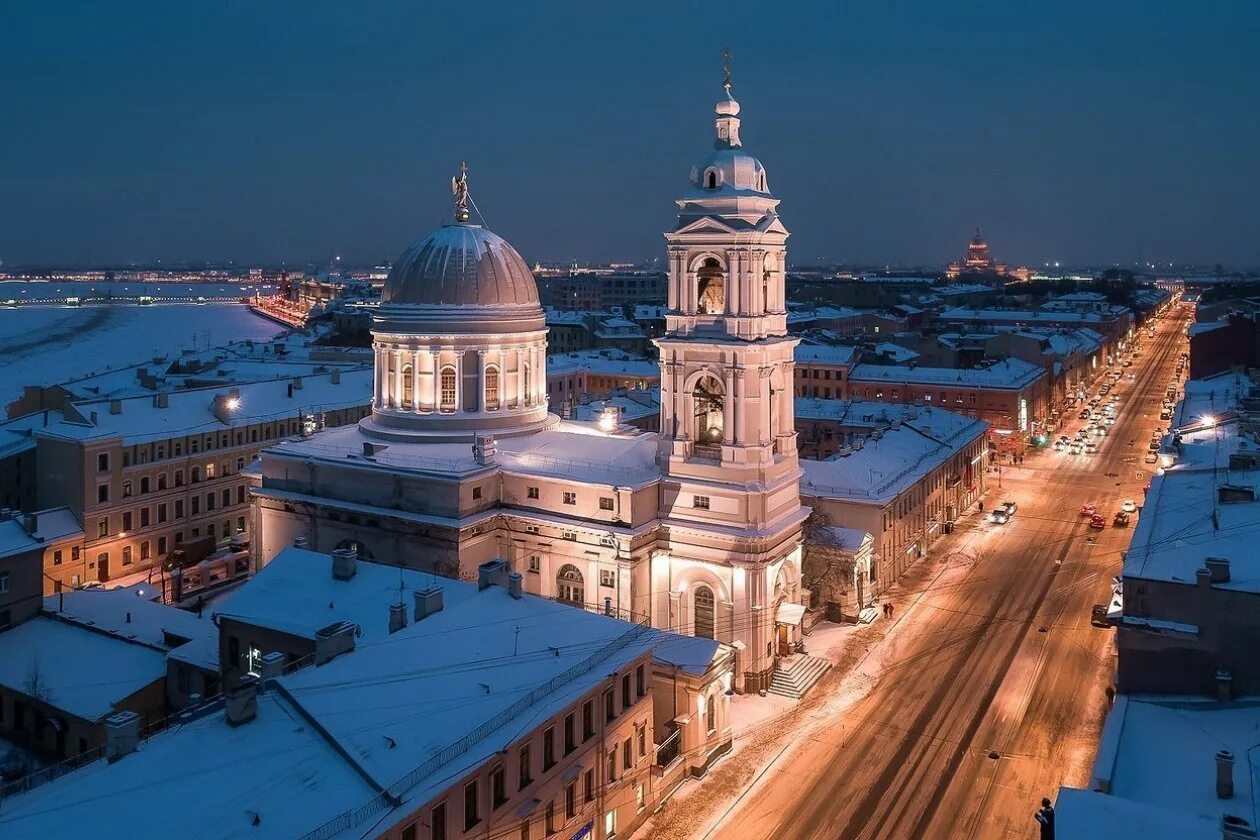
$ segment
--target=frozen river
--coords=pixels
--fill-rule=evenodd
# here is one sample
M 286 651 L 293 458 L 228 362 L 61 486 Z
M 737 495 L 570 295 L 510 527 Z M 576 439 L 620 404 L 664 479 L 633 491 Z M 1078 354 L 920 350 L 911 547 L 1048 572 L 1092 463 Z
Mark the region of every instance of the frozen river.
M 214 346 L 238 339 L 266 340 L 283 331 L 278 325 L 252 313 L 244 304 L 210 303 L 200 305 L 156 303 L 150 306 L 122 305 L 92 305 L 79 308 L 26 306 L 18 308 L 0 308 L 0 408 L 20 396 L 25 385 L 52 385 L 92 373 L 132 365 L 157 356 L 172 356 L 186 348 Z

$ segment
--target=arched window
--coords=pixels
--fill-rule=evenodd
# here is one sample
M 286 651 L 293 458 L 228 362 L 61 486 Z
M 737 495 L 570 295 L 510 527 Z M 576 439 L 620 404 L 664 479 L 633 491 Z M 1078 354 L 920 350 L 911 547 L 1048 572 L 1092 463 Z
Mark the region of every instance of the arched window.
M 717 174 L 716 170 L 711 169 L 707 171 L 705 178 L 705 185 L 707 189 L 716 189 L 718 185 L 717 182 Z
M 525 362 L 523 369 L 523 385 L 525 405 L 532 406 L 534 401 L 531 385 L 531 366 Z
M 713 591 L 707 586 L 700 586 L 695 590 L 694 601 L 694 636 L 702 638 L 715 639 L 715 600 Z
M 705 722 L 707 734 L 711 735 L 715 733 L 717 729 L 715 695 L 711 692 L 706 699 Z
M 456 407 L 456 372 L 454 368 L 449 366 L 442 369 L 440 375 L 440 410 L 445 411 L 454 411 Z
M 557 575 L 557 596 L 560 601 L 576 605 L 581 605 L 585 603 L 584 596 L 583 576 L 578 568 L 570 564 L 565 564 L 560 569 Z
M 494 411 L 500 409 L 500 373 L 498 367 L 488 367 L 486 370 L 485 381 L 485 404 L 486 410 Z
M 694 411 L 694 439 L 698 444 L 715 445 L 722 441 L 724 433 L 724 415 L 725 401 L 724 390 L 720 382 L 712 376 L 704 376 L 696 385 L 693 391 Z
M 410 408 L 414 405 L 414 382 L 413 369 L 412 365 L 408 364 L 402 368 L 403 386 L 403 407 Z
M 717 260 L 713 258 L 707 258 L 697 271 L 697 291 L 698 295 L 697 308 L 701 314 L 721 314 L 725 307 L 724 278 L 723 269 Z

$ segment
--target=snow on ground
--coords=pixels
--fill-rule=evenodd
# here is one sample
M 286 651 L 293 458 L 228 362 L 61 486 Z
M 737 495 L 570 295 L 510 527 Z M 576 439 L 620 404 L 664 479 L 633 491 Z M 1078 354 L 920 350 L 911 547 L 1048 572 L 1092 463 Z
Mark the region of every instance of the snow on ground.
M 63 382 L 92 373 L 137 364 L 159 355 L 171 356 L 191 347 L 203 348 L 241 339 L 267 340 L 283 330 L 275 324 L 251 312 L 245 305 L 226 303 L 200 304 L 155 304 L 149 307 L 122 304 L 75 307 L 27 307 L 0 310 L 0 408 L 21 396 L 24 385 L 47 385 Z

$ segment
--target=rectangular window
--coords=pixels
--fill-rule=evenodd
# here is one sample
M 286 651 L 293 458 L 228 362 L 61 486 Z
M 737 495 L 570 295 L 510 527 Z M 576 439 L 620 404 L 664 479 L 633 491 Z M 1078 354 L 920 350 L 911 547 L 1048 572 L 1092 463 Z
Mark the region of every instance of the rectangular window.
M 576 505 L 576 492 L 565 491 L 563 494 L 563 503 L 566 505 Z
M 647 729 L 646 724 L 638 726 L 637 739 L 638 737 L 638 754 L 640 758 L 646 755 L 646 733 Z
M 108 535 L 108 518 L 104 518 L 98 521 L 98 538 L 106 538 Z
M 473 500 L 480 500 L 482 497 L 482 488 L 478 486 L 472 488 L 472 496 Z
M 615 809 L 606 812 L 604 820 L 605 824 L 605 830 L 604 835 L 607 840 L 612 840 L 616 833 L 617 820 L 616 819 L 617 813 Z
M 615 708 L 614 692 L 610 689 L 604 692 L 604 702 L 606 721 L 610 721 L 614 720 L 616 715 Z
M 9 591 L 9 583 L 10 573 L 7 571 L 0 571 L 0 595 L 7 594 Z
M 540 559 L 538 555 L 531 555 L 527 561 L 527 571 L 537 573 L 540 571 Z
M 594 736 L 594 724 L 593 701 L 587 700 L 583 706 L 583 739 L 584 741 Z
M 525 744 L 520 747 L 519 752 L 518 789 L 523 789 L 528 785 L 532 783 L 532 763 L 531 748 L 529 744 Z
M 446 840 L 447 836 L 447 824 L 446 803 L 443 802 L 436 805 L 431 812 L 431 824 L 432 840 Z
M 211 511 L 215 510 L 215 493 L 207 493 L 205 496 L 205 507 L 207 511 Z
M 697 495 L 693 497 L 693 505 L 695 509 L 710 510 L 710 497 Z
M 531 831 L 529 818 L 527 817 L 520 823 L 520 832 L 519 834 L 520 840 L 531 840 Z
M 183 478 L 184 474 L 182 470 L 174 470 L 174 486 L 177 487 L 183 486 Z
M 500 765 L 492 770 L 490 776 L 492 795 L 492 807 L 497 808 L 504 804 L 507 800 L 506 787 L 506 776 L 504 768 Z
M 565 716 L 564 721 L 564 753 L 567 757 L 576 747 L 576 722 L 574 714 L 570 713 Z
M 622 745 L 622 761 L 624 770 L 630 770 L 633 766 L 632 744 L 631 739 L 627 738 Z
M 157 523 L 163 523 L 167 521 L 167 505 L 164 503 L 160 503 L 157 507 Z
M 553 799 L 547 802 L 545 809 L 545 831 L 547 835 L 551 835 L 556 832 L 555 815 L 555 804 Z
M 174 501 L 174 519 L 182 519 L 184 515 L 184 505 L 182 499 L 178 499 Z
M 595 794 L 594 771 L 592 768 L 585 771 L 583 780 L 584 792 L 584 800 L 589 803 L 593 801 Z
M 157 551 L 159 556 L 164 556 L 167 552 L 167 537 L 163 536 L 158 538 L 157 543 Z
M 122 530 L 129 533 L 132 529 L 133 516 L 131 511 L 126 511 L 122 513 Z
M 98 503 L 108 503 L 109 499 L 109 484 L 100 484 L 98 487 Z
M 617 765 L 617 750 L 615 747 L 607 752 L 607 768 L 606 781 L 610 784 L 616 781 Z
M 536 500 L 540 498 L 539 492 L 539 488 L 536 486 L 528 486 L 527 489 L 527 498 Z
M 98 454 L 98 466 L 97 468 L 98 472 L 105 472 L 109 470 L 109 457 L 108 453 Z
M 576 782 L 570 782 L 565 789 L 565 814 L 566 820 L 571 820 L 576 816 L 577 808 L 577 799 Z
M 645 667 L 643 664 L 639 664 L 636 669 L 635 675 L 636 683 L 636 690 L 637 696 L 641 698 L 646 695 Z
M 240 485 L 237 489 L 237 498 L 236 500 L 238 504 L 243 504 L 246 500 L 246 489 L 245 485 Z
M 221 505 L 224 509 L 231 505 L 231 492 L 230 488 L 224 488 L 221 493 Z
M 55 550 L 53 554 L 53 565 L 58 565 L 62 564 L 63 560 L 63 555 L 62 550 Z
M 414 822 L 404 827 L 400 835 L 400 840 L 417 840 L 417 823 Z
M 554 727 L 548 727 L 543 734 L 543 767 L 544 771 L 551 769 L 556 763 L 555 755 L 554 732 Z
M 133 561 L 132 554 L 132 546 L 124 546 L 122 550 L 122 563 L 124 566 L 131 565 Z
M 629 708 L 632 704 L 633 700 L 631 694 L 631 675 L 628 673 L 622 676 L 621 688 L 622 698 L 622 706 L 623 710 Z
M 195 516 L 200 513 L 200 496 L 193 496 L 190 498 L 191 514 Z
M 600 570 L 600 583 L 601 587 L 606 587 L 610 588 L 615 587 L 615 570 Z
M 141 528 L 148 527 L 150 524 L 150 510 L 147 506 L 139 510 L 140 516 L 140 524 Z
M 614 499 L 611 497 L 600 497 L 599 502 L 599 509 L 605 511 L 614 511 Z
M 166 489 L 166 473 L 160 473 L 157 477 L 157 488 L 160 492 Z
M 122 485 L 122 494 L 123 498 L 127 498 L 132 496 L 132 485 L 131 481 L 124 481 Z
M 470 830 L 480 822 L 478 781 L 474 780 L 466 785 L 464 789 L 464 831 Z
M 140 543 L 140 560 L 148 560 L 150 557 L 150 542 L 146 540 Z
M 148 476 L 140 478 L 140 492 L 142 495 L 150 492 L 150 480 Z

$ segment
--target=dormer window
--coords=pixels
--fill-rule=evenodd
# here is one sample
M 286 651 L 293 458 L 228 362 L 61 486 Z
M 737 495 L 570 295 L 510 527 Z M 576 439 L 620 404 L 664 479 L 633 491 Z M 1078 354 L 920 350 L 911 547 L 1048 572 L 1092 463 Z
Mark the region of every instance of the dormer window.
M 718 175 L 716 169 L 710 169 L 705 172 L 704 180 L 705 188 L 713 190 L 718 188 Z

